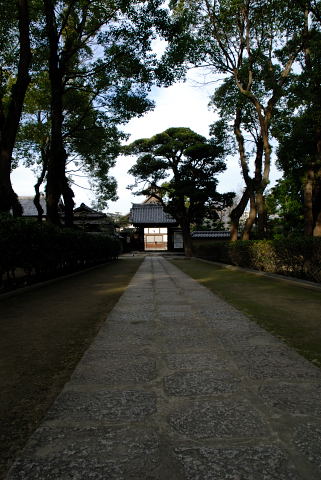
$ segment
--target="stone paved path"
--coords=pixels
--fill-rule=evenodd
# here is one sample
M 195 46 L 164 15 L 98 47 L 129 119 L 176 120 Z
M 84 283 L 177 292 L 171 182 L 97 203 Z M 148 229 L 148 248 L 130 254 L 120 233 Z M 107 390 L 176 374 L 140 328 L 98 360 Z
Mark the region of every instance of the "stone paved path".
M 132 479 L 141 480 L 317 480 L 321 478 L 321 374 L 319 370 L 161 257 L 147 257 L 111 314 L 92 346 L 86 353 L 70 380 L 48 413 L 42 425 L 35 433 L 9 473 L 8 479 L 52 480 L 83 479 L 106 480 Z

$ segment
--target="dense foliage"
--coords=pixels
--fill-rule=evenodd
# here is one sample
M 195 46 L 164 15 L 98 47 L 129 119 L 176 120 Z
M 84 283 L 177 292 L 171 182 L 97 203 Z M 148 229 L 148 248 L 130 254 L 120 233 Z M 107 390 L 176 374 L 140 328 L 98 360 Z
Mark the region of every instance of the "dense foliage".
M 31 168 L 38 166 L 39 177 L 36 186 L 36 201 L 40 218 L 42 213 L 39 202 L 39 188 L 46 181 L 47 218 L 51 223 L 59 225 L 58 205 L 62 196 L 65 207 L 64 223 L 68 226 L 72 226 L 74 204 L 72 186 L 74 172 L 91 177 L 93 189 L 100 201 L 105 207 L 107 200 L 116 198 L 116 181 L 108 174 L 119 153 L 121 141 L 126 137 L 119 127 L 135 116 L 141 115 L 153 107 L 153 102 L 147 97 L 152 84 L 161 80 L 162 74 L 158 67 L 158 61 L 152 50 L 152 42 L 156 35 L 161 35 L 166 26 L 166 14 L 162 6 L 162 0 L 125 0 L 117 1 L 85 0 L 81 1 L 69 0 L 20 0 L 14 3 L 4 0 L 1 9 L 4 13 L 0 20 L 0 33 L 2 46 L 0 64 L 0 212 L 12 211 L 14 215 L 21 215 L 21 209 L 16 195 L 12 188 L 10 174 L 13 167 L 21 161 Z
M 64 223 L 72 227 L 74 205 L 72 185 L 78 173 L 89 176 L 100 205 L 105 207 L 107 200 L 116 198 L 116 183 L 109 172 L 121 150 L 121 143 L 126 138 L 120 126 L 154 107 L 148 93 L 154 85 L 171 85 L 176 79 L 183 79 L 188 69 L 196 67 L 206 73 L 208 84 L 214 84 L 209 104 L 220 117 L 222 138 L 234 138 L 234 153 L 238 155 L 244 186 L 241 196 L 230 213 L 231 239 L 237 240 L 244 213 L 248 212 L 242 234 L 243 239 L 262 238 L 298 235 L 321 236 L 321 33 L 320 0 L 303 1 L 273 0 L 105 0 L 1 0 L 0 28 L 0 211 L 21 215 L 21 206 L 11 184 L 11 171 L 21 161 L 30 168 L 37 167 L 38 177 L 35 189 L 40 220 L 43 213 L 39 201 L 40 186 L 46 184 L 47 218 L 53 224 L 59 224 L 58 205 L 62 197 L 65 208 Z M 273 190 L 269 190 L 271 164 L 275 161 L 284 176 Z M 156 56 L 152 42 L 157 38 L 164 41 L 164 53 Z M 190 185 L 185 184 L 185 197 L 192 198 Z M 215 173 L 208 169 L 209 181 L 215 182 Z M 165 207 L 174 210 L 168 200 Z M 195 181 L 203 182 L 199 175 Z
M 321 236 L 321 147 L 320 36 L 320 0 L 303 2 L 299 0 L 290 3 L 286 0 L 240 0 L 234 1 L 208 0 L 172 0 L 171 5 L 177 27 L 172 36 L 166 52 L 168 64 L 182 64 L 186 70 L 192 66 L 205 69 L 207 82 L 221 80 L 213 91 L 211 103 L 218 114 L 226 120 L 230 133 L 234 138 L 245 186 L 242 197 L 231 213 L 231 239 L 236 240 L 241 216 L 249 204 L 249 213 L 243 232 L 243 239 L 248 239 L 254 226 L 258 237 L 264 238 L 268 233 L 265 193 L 270 180 L 270 170 L 273 159 L 272 141 L 279 140 L 278 164 L 286 176 L 301 182 L 305 235 Z
M 199 242 L 194 244 L 194 251 L 197 256 L 211 260 L 242 267 L 274 273 L 321 282 L 321 238 L 316 238 L 306 237 L 304 238 L 298 238 L 274 240 L 240 241 L 232 242 Z
M 0 215 L 0 274 L 2 287 L 8 287 L 35 280 L 44 279 L 71 272 L 116 258 L 120 250 L 120 241 L 116 238 L 101 234 L 89 233 L 74 230 L 62 229 L 46 223 L 42 224 L 6 215 Z

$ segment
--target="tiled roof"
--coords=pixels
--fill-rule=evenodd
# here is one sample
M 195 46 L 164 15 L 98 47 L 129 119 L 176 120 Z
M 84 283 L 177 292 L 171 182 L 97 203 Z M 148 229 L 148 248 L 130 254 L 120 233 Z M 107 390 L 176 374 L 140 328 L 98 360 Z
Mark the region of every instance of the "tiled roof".
M 230 236 L 230 232 L 228 231 L 195 231 L 191 233 L 191 236 L 194 238 L 229 238 Z
M 37 217 L 38 213 L 36 208 L 33 202 L 34 198 L 34 196 L 19 196 L 18 198 L 21 205 L 23 209 L 23 216 L 33 217 Z M 46 215 L 46 204 L 45 197 L 41 195 L 40 199 L 40 203 L 44 211 L 44 215 Z
M 107 218 L 107 215 L 102 212 L 97 211 L 89 207 L 85 204 L 81 203 L 80 207 L 76 208 L 74 211 L 74 216 L 75 218 L 79 217 L 94 218 Z
M 170 215 L 164 212 L 162 205 L 150 203 L 144 204 L 133 204 L 130 213 L 130 217 L 129 219 L 132 224 L 151 224 L 149 225 L 158 224 L 177 224 L 176 220 Z

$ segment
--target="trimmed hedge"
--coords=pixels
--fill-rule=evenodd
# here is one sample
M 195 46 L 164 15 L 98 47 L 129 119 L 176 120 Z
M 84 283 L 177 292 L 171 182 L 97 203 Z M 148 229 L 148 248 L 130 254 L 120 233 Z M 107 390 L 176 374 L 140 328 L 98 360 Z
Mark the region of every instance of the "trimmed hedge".
M 117 258 L 120 251 L 120 243 L 118 239 L 103 234 L 87 233 L 70 229 L 61 229 L 45 223 L 41 224 L 21 218 L 14 218 L 8 215 L 0 215 L 0 279 L 2 288 L 14 286 L 20 283 L 30 283 L 31 278 L 38 280 L 72 272 L 83 268 Z
M 257 270 L 311 280 L 317 282 L 321 282 L 321 238 L 307 237 L 303 238 L 276 240 L 262 240 L 227 242 L 211 242 L 194 244 L 194 254 L 201 258 L 220 262 Z

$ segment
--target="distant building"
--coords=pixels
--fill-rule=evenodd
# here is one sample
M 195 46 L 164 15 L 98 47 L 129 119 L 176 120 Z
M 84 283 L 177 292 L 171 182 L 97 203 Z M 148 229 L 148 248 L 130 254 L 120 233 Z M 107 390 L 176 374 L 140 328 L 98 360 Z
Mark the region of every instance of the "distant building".
M 86 204 L 82 203 L 78 208 L 74 209 L 74 225 L 83 230 L 89 232 L 100 232 L 110 234 L 115 234 L 115 227 L 114 223 L 105 213 L 97 211 L 89 207 Z
M 36 220 L 38 216 L 38 212 L 36 207 L 34 203 L 34 196 L 19 196 L 18 199 L 23 209 L 23 217 L 25 217 Z M 46 218 L 46 211 L 47 213 L 45 196 L 43 195 L 44 194 L 40 195 L 40 204 L 44 212 L 43 217 L 44 218 Z
M 163 206 L 156 200 L 151 197 L 141 204 L 133 204 L 130 211 L 129 220 L 138 231 L 134 236 L 134 245 L 138 250 L 151 251 L 179 251 L 183 250 L 183 242 L 182 233 L 176 220 L 170 215 L 164 211 Z
M 100 232 L 110 234 L 115 234 L 115 229 L 114 222 L 104 213 L 95 210 L 82 203 L 79 207 L 74 209 L 74 226 L 82 230 L 89 232 Z M 26 218 L 37 220 L 38 214 L 37 208 L 34 204 L 34 196 L 19 196 L 19 201 L 23 209 L 23 217 Z M 43 210 L 43 218 L 45 221 L 47 212 L 45 196 L 42 193 L 40 197 L 40 203 Z M 59 213 L 62 219 L 64 215 L 64 206 L 62 202 L 59 203 Z

